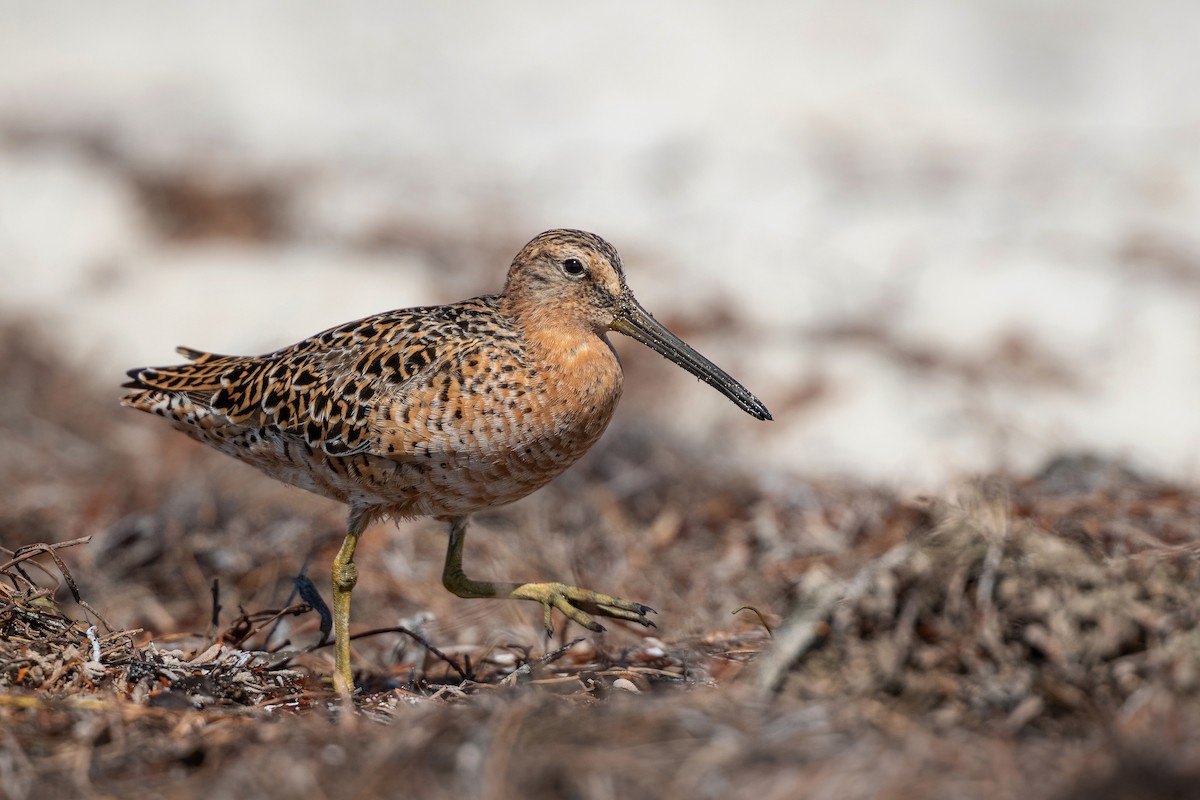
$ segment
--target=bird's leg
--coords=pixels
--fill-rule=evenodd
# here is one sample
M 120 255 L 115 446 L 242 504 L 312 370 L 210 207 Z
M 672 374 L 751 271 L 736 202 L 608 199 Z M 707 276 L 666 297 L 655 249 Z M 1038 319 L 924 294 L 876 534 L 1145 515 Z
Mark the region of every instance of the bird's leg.
M 467 522 L 465 517 L 452 518 L 448 548 L 443 573 L 443 585 L 458 597 L 469 598 L 523 599 L 541 603 L 544 607 L 544 625 L 548 635 L 553 635 L 552 610 L 557 609 L 569 619 L 592 631 L 605 631 L 604 627 L 595 621 L 591 614 L 636 622 L 648 627 L 655 626 L 645 615 L 655 610 L 645 605 L 578 587 L 555 582 L 524 583 L 479 581 L 466 577 L 462 564 Z
M 368 522 L 368 514 L 358 509 L 352 509 L 349 515 L 347 533 L 339 550 L 333 561 L 332 572 L 334 633 L 335 641 L 335 662 L 334 685 L 339 695 L 349 698 L 354 690 L 353 677 L 350 661 L 349 619 L 351 593 L 357 581 L 358 573 L 353 557 L 359 537 Z

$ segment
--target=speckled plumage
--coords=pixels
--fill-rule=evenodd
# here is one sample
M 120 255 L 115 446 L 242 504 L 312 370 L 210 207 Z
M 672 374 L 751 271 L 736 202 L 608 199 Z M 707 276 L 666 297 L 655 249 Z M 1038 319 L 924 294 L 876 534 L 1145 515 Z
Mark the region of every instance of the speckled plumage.
M 166 417 L 175 428 L 278 479 L 343 502 L 350 507 L 349 551 L 339 563 L 352 567 L 353 546 L 362 527 L 379 516 L 433 515 L 456 522 L 444 582 L 462 596 L 495 596 L 516 586 L 470 582 L 453 585 L 450 569 L 456 546 L 461 565 L 462 520 L 470 513 L 521 498 L 553 479 L 583 455 L 605 430 L 621 394 L 621 367 L 604 333 L 611 329 L 632 335 L 698 375 L 759 419 L 770 419 L 765 407 L 739 384 L 659 326 L 634 300 L 615 249 L 600 237 L 580 231 L 556 230 L 534 237 L 512 261 L 504 292 L 448 305 L 389 311 L 340 326 L 260 357 L 227 356 L 180 348 L 190 364 L 131 370 L 124 405 Z M 568 599 L 569 606 L 646 624 L 643 605 L 622 601 L 615 614 L 595 597 Z M 538 596 L 548 612 L 552 604 L 579 622 L 598 629 L 590 617 Z M 338 600 L 338 565 L 335 561 L 335 596 Z M 344 588 L 347 615 L 350 588 Z
M 193 364 L 140 371 L 137 380 L 152 387 L 126 398 L 127 405 L 166 416 L 179 430 L 278 479 L 358 507 L 401 516 L 456 516 L 517 499 L 546 483 L 573 463 L 602 434 L 620 396 L 620 369 L 607 347 L 588 363 L 589 379 L 575 386 L 580 403 L 567 396 L 563 362 L 531 358 L 516 322 L 506 315 L 499 295 L 449 305 L 389 312 L 336 328 L 274 353 L 251 359 L 200 354 Z

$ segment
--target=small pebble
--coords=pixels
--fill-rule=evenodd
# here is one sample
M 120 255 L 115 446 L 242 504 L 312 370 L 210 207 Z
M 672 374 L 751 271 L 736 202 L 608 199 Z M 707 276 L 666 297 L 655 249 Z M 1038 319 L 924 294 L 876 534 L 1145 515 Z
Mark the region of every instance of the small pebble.
M 614 689 L 619 689 L 635 693 L 640 693 L 640 691 L 636 685 L 631 681 L 625 678 L 619 678 L 614 681 L 612 685 Z

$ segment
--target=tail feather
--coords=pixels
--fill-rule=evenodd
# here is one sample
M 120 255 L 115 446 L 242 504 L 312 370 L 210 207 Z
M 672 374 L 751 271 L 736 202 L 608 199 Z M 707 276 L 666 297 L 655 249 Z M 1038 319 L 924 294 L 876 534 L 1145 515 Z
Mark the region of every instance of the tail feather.
M 149 388 L 140 379 L 140 375 L 145 368 L 135 368 L 127 371 L 126 374 L 131 380 L 121 384 L 121 388 L 138 389 L 144 389 Z
M 189 360 L 197 364 L 204 364 L 212 361 L 233 358 L 232 356 L 225 355 L 207 352 L 184 346 L 180 346 L 176 348 L 176 352 Z
M 146 390 L 150 389 L 169 390 L 202 390 L 219 388 L 219 376 L 212 374 L 205 375 L 192 373 L 190 369 L 217 361 L 230 359 L 230 356 L 212 353 L 180 345 L 175 351 L 193 363 L 181 365 L 164 367 L 141 367 L 130 369 L 126 373 L 131 380 L 121 384 L 122 388 Z M 182 385 L 177 381 L 181 378 L 187 378 L 183 383 L 194 383 L 197 385 Z M 216 382 L 212 382 L 212 378 L 218 378 Z
M 216 356 L 209 354 L 203 354 L 201 359 L 190 363 L 167 366 L 133 368 L 126 373 L 131 380 L 122 384 L 123 388 L 187 393 L 219 390 L 222 386 L 222 378 L 228 375 L 230 368 L 228 357 Z

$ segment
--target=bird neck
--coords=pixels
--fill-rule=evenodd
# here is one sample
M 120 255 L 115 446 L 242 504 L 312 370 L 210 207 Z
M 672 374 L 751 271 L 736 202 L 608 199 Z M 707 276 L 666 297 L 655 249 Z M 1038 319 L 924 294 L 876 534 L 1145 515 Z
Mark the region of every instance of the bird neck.
M 581 321 L 583 316 L 557 304 L 535 304 L 510 302 L 505 304 L 504 310 L 536 359 L 543 364 L 552 365 L 571 372 L 599 370 L 610 371 L 615 364 L 615 354 L 604 333 Z
M 542 363 L 555 365 L 565 372 L 578 374 L 595 371 L 608 372 L 616 365 L 615 352 L 606 337 L 586 329 L 561 327 L 557 328 L 540 328 L 525 333 L 531 349 L 537 353 Z

